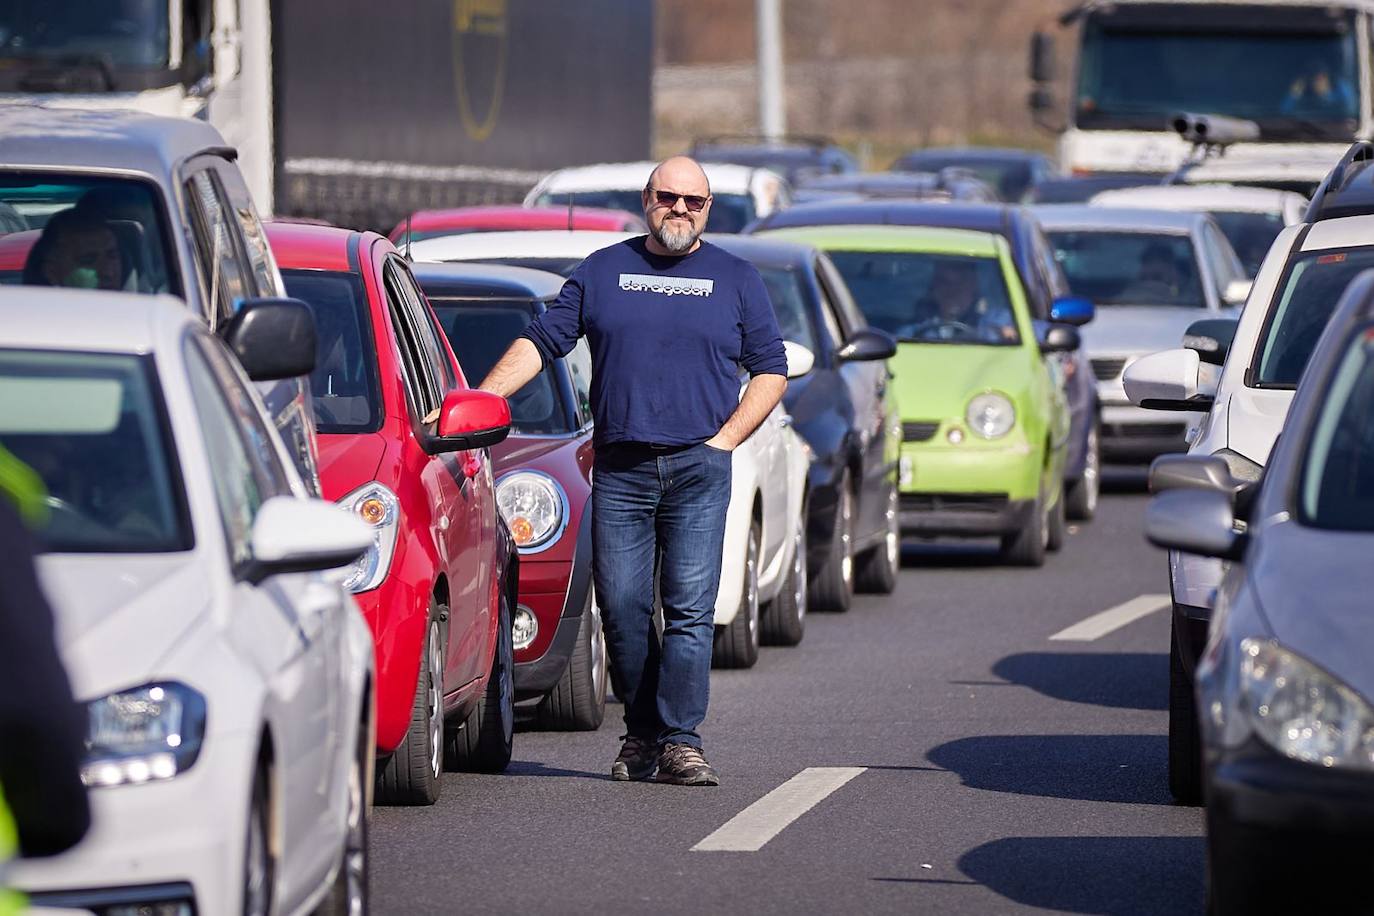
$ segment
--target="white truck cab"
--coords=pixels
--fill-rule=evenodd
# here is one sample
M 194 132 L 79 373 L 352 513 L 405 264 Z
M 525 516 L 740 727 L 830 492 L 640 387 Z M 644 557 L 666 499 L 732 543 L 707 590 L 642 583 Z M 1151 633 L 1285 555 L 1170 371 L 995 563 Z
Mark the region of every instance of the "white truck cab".
M 88 109 L 129 109 L 152 115 L 196 118 L 210 122 L 240 154 L 240 168 L 259 211 L 268 216 L 273 212 L 273 172 L 270 14 L 267 0 L 123 0 L 83 5 L 79 14 L 62 3 L 24 3 L 14 6 L 0 32 L 0 102 L 40 102 L 44 105 Z
M 1049 86 L 1056 75 L 1050 35 L 1037 32 L 1031 44 L 1032 109 L 1042 125 L 1061 132 L 1059 163 L 1070 173 L 1170 172 L 1186 160 L 1190 147 L 1170 125 L 1179 112 L 1217 114 L 1254 122 L 1259 130 L 1255 140 L 1232 145 L 1224 157 L 1193 175 L 1193 180 L 1235 181 L 1310 193 L 1353 140 L 1371 136 L 1371 0 L 1083 0 L 1060 17 L 1061 26 L 1074 29 L 1075 52 L 1067 104 L 1057 105 Z M 1064 118 L 1053 124 L 1055 107 L 1064 111 Z

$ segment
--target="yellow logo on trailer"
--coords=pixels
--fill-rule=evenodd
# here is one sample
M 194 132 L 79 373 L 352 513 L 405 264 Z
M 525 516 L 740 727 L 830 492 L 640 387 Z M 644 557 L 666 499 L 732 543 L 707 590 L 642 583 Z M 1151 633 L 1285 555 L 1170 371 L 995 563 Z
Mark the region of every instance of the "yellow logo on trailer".
M 480 143 L 490 136 L 498 121 L 504 89 L 507 54 L 508 31 L 507 0 L 453 0 L 453 63 L 460 115 L 466 134 Z

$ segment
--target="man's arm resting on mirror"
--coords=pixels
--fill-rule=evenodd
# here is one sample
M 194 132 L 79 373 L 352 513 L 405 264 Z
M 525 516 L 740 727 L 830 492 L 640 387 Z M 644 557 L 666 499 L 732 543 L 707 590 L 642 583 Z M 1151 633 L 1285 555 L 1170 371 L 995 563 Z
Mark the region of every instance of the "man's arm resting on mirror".
M 478 386 L 481 390 L 509 398 L 537 375 L 543 366 L 543 360 L 537 347 L 529 339 L 521 337 L 516 339 L 506 352 Z
M 705 443 L 710 446 L 728 451 L 735 449 L 755 431 L 781 399 L 787 387 L 786 376 L 774 374 L 760 374 L 751 379 L 737 408 L 718 433 Z

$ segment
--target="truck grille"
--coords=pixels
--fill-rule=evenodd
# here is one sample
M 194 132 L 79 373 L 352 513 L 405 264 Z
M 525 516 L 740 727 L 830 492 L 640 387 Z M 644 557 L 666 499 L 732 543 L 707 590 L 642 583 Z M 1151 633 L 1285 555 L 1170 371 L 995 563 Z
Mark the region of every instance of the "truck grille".
M 931 439 L 939 428 L 939 422 L 913 421 L 904 421 L 902 425 L 903 435 L 903 441 L 914 442 L 922 442 Z
M 1110 381 L 1119 377 L 1124 369 L 1127 359 L 1123 357 L 1112 357 L 1108 358 L 1092 358 L 1091 363 L 1095 378 L 1100 381 Z

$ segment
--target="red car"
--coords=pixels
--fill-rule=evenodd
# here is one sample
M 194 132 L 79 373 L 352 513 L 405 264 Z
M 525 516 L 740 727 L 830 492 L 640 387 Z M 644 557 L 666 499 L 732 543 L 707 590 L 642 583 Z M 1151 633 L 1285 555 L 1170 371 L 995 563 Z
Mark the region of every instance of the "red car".
M 418 211 L 409 218 L 409 235 L 412 242 L 435 237 L 475 232 L 560 229 L 642 232 L 648 231 L 639 217 L 621 210 L 587 207 L 550 206 L 526 207 L 515 205 L 461 207 L 455 209 Z M 398 246 L 404 246 L 408 223 L 404 221 L 393 229 L 389 237 Z
M 517 597 L 518 559 L 508 530 L 497 513 L 493 468 L 486 448 L 505 439 L 511 418 L 506 400 L 468 388 L 456 360 L 406 262 L 383 236 L 335 228 L 275 223 L 266 230 L 290 295 L 308 302 L 315 311 L 319 344 L 310 390 L 318 434 L 322 493 L 356 513 L 376 531 L 375 547 L 350 570 L 348 582 L 373 632 L 376 643 L 378 799 L 387 804 L 430 804 L 438 798 L 442 766 L 499 772 L 511 757 L 514 709 L 511 621 Z
M 494 450 L 497 501 L 519 551 L 519 600 L 514 619 L 516 699 L 537 701 L 536 717 L 546 729 L 587 730 L 598 728 L 604 716 L 607 682 L 606 649 L 599 610 L 594 600 L 591 570 L 590 482 L 593 456 L 590 399 L 591 358 L 585 342 L 580 342 L 570 354 L 547 365 L 535 379 L 511 397 L 512 435 Z M 413 268 L 464 369 L 472 379 L 481 379 L 528 324 L 547 307 L 562 287 L 563 277 L 542 271 L 471 263 L 425 264 Z

